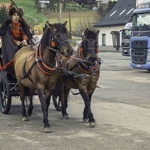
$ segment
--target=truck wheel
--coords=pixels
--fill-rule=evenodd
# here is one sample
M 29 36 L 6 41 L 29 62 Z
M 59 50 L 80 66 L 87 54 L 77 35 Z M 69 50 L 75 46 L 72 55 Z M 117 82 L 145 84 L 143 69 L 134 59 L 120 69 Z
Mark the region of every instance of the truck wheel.
M 150 71 L 150 69 L 146 69 L 148 70 L 149 73 Z

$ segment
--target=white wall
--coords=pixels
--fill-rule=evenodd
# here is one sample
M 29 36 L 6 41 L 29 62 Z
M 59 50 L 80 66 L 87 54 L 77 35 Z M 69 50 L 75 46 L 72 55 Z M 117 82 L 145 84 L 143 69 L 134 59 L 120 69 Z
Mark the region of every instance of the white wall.
M 101 0 L 102 3 L 108 3 L 110 1 L 119 1 L 117 0 Z
M 122 30 L 124 26 L 123 25 L 121 26 L 117 26 L 103 27 L 99 28 L 100 32 L 99 33 L 98 40 L 98 44 L 101 50 L 109 49 L 108 50 L 110 49 L 110 51 L 113 47 L 112 34 L 110 34 L 112 30 L 113 31 L 119 31 L 119 33 L 121 29 Z M 105 34 L 106 36 L 106 45 L 104 46 L 102 46 L 102 35 Z M 121 44 L 121 32 L 120 34 L 120 46 Z

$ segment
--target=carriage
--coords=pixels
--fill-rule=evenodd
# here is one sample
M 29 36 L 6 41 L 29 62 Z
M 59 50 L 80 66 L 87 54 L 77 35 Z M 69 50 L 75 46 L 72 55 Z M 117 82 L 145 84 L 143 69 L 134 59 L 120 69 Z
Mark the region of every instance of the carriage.
M 43 114 L 44 133 L 51 132 L 48 117 L 48 110 L 50 103 L 50 99 L 52 95 L 54 105 L 57 110 L 61 110 L 63 118 L 68 120 L 68 115 L 66 110 L 68 105 L 67 99 L 71 88 L 78 89 L 84 101 L 85 105 L 83 113 L 83 122 L 88 122 L 91 128 L 96 125 L 94 117 L 91 108 L 91 101 L 92 95 L 96 87 L 99 78 L 100 70 L 101 59 L 97 55 L 98 51 L 97 44 L 97 36 L 99 31 L 96 33 L 87 29 L 84 32 L 81 43 L 78 48 L 77 52 L 72 55 L 73 50 L 67 38 L 68 38 L 67 31 L 65 27 L 67 23 L 61 24 L 54 24 L 52 25 L 48 23 L 48 30 L 45 31 L 43 36 L 40 42 L 40 45 L 36 51 L 32 51 L 30 46 L 23 47 L 16 53 L 14 58 L 14 62 L 6 64 L 6 66 L 1 66 L 0 73 L 0 102 L 1 112 L 5 114 L 9 112 L 11 105 L 11 100 L 12 96 L 20 96 L 21 101 L 22 105 L 22 120 L 27 121 L 29 116 L 31 116 L 33 108 L 32 98 L 34 94 L 37 94 L 41 103 L 41 107 Z M 28 111 L 26 111 L 25 104 L 25 96 L 29 96 L 29 104 Z M 14 68 L 15 74 L 12 73 L 12 68 Z M 60 107 L 60 100 L 61 102 L 61 108 Z M 57 65 L 61 65 L 58 67 Z
M 9 113 L 11 106 L 12 97 L 16 97 L 20 96 L 19 90 L 18 87 L 18 83 L 21 81 L 17 81 L 15 74 L 13 64 L 14 66 L 14 60 L 13 60 L 9 62 L 3 66 L 2 64 L 2 60 L 1 47 L 0 48 L 0 108 L 1 112 L 5 114 Z M 60 103 L 58 97 L 59 88 L 52 91 L 52 96 L 54 107 L 57 109 L 55 110 L 60 110 Z M 67 40 L 63 42 L 68 46 L 70 46 L 70 44 Z M 58 44 L 60 50 L 59 42 L 61 42 L 62 41 L 58 41 Z M 37 93 L 35 90 L 34 95 L 37 95 Z M 46 24 L 50 26 L 51 25 L 47 22 Z M 72 50 L 71 47 L 70 50 Z M 35 48 L 34 45 L 33 47 Z M 65 22 L 64 24 L 66 24 Z

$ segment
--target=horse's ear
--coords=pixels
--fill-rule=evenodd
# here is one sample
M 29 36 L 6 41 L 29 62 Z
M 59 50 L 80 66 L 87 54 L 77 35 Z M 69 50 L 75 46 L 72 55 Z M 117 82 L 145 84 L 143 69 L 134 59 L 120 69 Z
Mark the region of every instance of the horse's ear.
M 97 37 L 100 31 L 99 29 L 96 33 L 97 33 Z
M 87 27 L 84 32 L 84 36 L 85 34 L 86 36 L 89 31 L 89 29 Z
M 46 24 L 51 31 L 53 31 L 54 27 L 55 28 L 53 24 L 51 24 L 47 21 L 46 20 Z
M 62 24 L 65 26 L 67 25 L 67 20 L 65 23 Z

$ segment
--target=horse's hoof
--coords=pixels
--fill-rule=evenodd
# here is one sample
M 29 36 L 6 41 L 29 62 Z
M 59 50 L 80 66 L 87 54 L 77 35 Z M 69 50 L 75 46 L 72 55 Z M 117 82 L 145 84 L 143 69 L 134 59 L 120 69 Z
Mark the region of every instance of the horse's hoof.
M 63 115 L 63 119 L 69 119 L 69 116 L 67 115 Z
M 23 116 L 25 117 L 22 117 L 22 121 L 29 121 L 28 117 L 27 116 Z
M 44 129 L 44 133 L 51 133 L 50 127 L 45 127 Z
M 92 129 L 93 128 L 96 126 L 96 122 L 90 122 L 89 125 Z
M 32 114 L 28 114 L 28 115 L 30 118 Z
M 32 114 L 32 111 L 30 114 L 28 111 L 28 114 L 29 118 Z
M 83 118 L 83 123 L 89 123 L 89 119 L 87 118 Z

